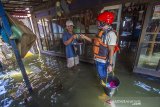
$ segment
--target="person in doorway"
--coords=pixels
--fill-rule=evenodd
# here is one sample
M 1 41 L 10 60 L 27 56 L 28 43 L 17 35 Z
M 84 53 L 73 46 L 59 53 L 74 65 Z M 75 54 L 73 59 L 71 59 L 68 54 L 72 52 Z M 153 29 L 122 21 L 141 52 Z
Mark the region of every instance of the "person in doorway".
M 66 21 L 66 30 L 63 34 L 63 42 L 66 48 L 66 53 L 67 63 L 67 67 L 70 68 L 71 68 L 79 64 L 79 58 L 77 54 L 75 52 L 73 44 L 74 42 L 75 44 L 77 36 L 78 35 L 74 34 L 73 29 L 74 24 L 73 23 L 71 20 L 67 20 L 69 21 Z
M 81 35 L 81 38 L 85 39 L 93 43 L 93 48 L 94 58 L 98 74 L 101 81 L 101 85 L 106 85 L 106 78 L 108 73 L 106 72 L 112 72 L 113 68 L 113 59 L 114 51 L 118 51 L 116 50 L 115 49 L 117 39 L 117 35 L 116 34 L 113 30 L 112 26 L 110 25 L 113 23 L 114 19 L 114 13 L 105 11 L 105 12 L 102 13 L 98 15 L 97 20 L 98 27 L 100 30 L 98 35 L 96 36 L 99 36 L 92 39 L 84 35 Z

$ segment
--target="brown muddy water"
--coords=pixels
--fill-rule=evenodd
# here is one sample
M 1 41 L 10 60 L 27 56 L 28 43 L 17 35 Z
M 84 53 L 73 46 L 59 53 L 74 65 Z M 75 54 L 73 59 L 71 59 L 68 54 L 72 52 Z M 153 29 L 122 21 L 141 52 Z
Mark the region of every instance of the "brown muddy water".
M 0 73 L 0 107 L 160 107 L 160 80 L 156 78 L 152 78 L 147 76 L 137 75 L 126 71 L 126 69 L 121 62 L 117 63 L 115 70 L 115 74 L 120 80 L 120 85 L 117 92 L 112 98 L 106 96 L 102 88 L 99 83 L 96 72 L 95 65 L 80 62 L 82 63 L 74 69 L 66 69 L 66 63 L 65 59 L 60 59 L 62 58 L 40 55 L 42 56 L 36 55 L 24 59 L 24 61 L 26 70 L 30 81 L 34 91 L 32 95 L 28 94 L 27 90 L 24 83 L 19 69 L 15 67 L 15 68 L 9 70 L 4 72 L 5 73 Z

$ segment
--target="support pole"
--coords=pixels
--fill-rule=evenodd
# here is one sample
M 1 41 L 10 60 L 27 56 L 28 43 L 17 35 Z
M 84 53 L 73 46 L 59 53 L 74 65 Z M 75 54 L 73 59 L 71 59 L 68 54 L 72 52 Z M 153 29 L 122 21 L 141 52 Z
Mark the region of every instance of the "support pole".
M 18 49 L 16 45 L 14 38 L 13 40 L 10 40 L 10 43 L 14 52 L 16 59 L 21 71 L 24 81 L 27 87 L 30 94 L 31 94 L 33 90 L 32 89 L 30 82 L 28 78 L 28 75 L 27 74 L 23 63 Z M 10 37 L 12 34 L 11 27 L 10 26 L 7 18 L 3 7 L 1 1 L 0 2 L 0 15 L 2 22 L 3 27 L 5 31 L 6 32 L 8 37 Z

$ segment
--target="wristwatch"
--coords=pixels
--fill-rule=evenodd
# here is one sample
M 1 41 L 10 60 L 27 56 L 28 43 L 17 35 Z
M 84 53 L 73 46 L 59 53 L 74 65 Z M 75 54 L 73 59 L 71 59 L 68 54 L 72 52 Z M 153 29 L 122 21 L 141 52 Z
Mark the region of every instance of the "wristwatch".
M 113 64 L 110 64 L 108 65 L 113 67 Z

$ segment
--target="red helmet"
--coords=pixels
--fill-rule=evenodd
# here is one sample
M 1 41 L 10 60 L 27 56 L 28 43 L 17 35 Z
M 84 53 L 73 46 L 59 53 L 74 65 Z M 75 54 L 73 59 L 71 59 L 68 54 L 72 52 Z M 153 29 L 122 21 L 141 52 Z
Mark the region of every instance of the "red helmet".
M 108 24 L 112 24 L 114 20 L 114 14 L 115 13 L 111 12 L 105 11 L 107 12 L 104 12 L 98 15 L 97 19 L 98 21 L 103 22 Z

